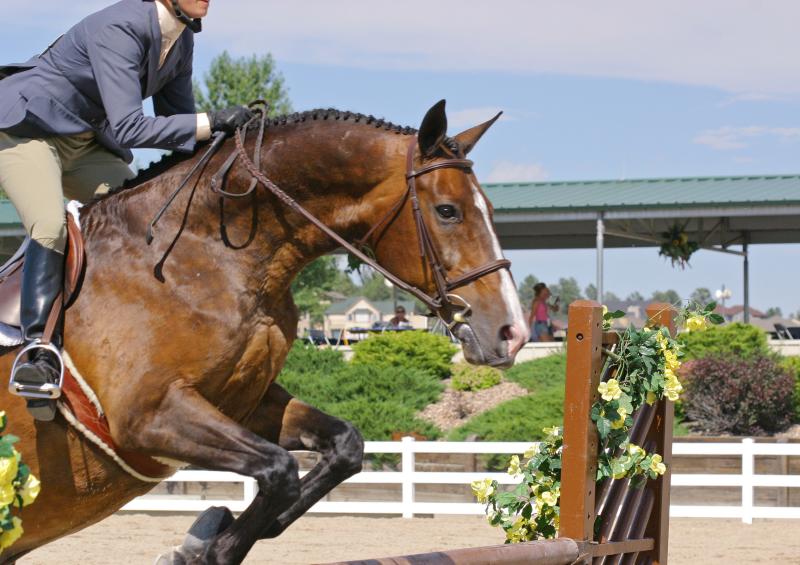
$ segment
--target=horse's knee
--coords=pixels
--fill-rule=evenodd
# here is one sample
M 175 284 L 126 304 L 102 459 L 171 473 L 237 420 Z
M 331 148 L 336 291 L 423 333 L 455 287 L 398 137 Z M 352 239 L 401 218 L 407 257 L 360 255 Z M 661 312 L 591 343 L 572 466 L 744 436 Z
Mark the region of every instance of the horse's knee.
M 300 496 L 299 466 L 295 458 L 288 452 L 270 454 L 260 469 L 255 470 L 252 475 L 257 481 L 262 492 L 273 494 L 278 494 L 289 499 L 294 499 Z
M 333 437 L 333 451 L 331 463 L 331 469 L 349 476 L 361 472 L 363 463 L 364 441 L 358 429 L 349 422 L 342 421 L 341 430 L 336 433 Z

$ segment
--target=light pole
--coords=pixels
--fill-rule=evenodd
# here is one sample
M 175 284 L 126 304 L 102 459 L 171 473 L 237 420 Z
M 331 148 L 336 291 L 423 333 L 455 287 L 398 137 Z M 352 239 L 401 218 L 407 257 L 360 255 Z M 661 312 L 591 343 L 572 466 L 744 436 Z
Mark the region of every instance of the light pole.
M 721 289 L 715 290 L 715 296 L 718 301 L 720 301 L 723 308 L 725 307 L 725 300 L 732 298 L 732 291 L 723 284 Z

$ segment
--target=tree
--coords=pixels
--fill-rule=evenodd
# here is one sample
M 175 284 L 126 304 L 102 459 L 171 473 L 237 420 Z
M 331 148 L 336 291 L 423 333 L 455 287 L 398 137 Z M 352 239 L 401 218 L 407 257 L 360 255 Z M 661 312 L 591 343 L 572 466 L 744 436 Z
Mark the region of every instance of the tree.
M 771 307 L 766 311 L 765 315 L 769 318 L 774 316 L 783 317 L 782 311 L 780 307 Z
M 533 300 L 534 296 L 534 286 L 540 282 L 538 278 L 532 274 L 525 277 L 519 285 L 518 290 L 519 298 L 523 308 L 527 308 Z
M 681 296 L 674 290 L 670 289 L 665 291 L 654 291 L 651 297 L 651 301 L 656 302 L 662 302 L 671 304 L 675 305 L 681 302 Z
M 592 283 L 591 283 L 585 287 L 584 292 L 587 299 L 597 301 L 597 297 L 598 295 L 596 286 Z M 602 303 L 613 302 L 619 302 L 621 299 L 614 293 L 610 291 L 605 291 Z
M 645 299 L 643 295 L 639 292 L 635 291 L 631 293 L 626 297 L 626 301 L 635 302 L 643 302 Z
M 226 50 L 212 60 L 209 71 L 205 74 L 202 87 L 195 81 L 194 86 L 194 94 L 198 110 L 202 112 L 218 110 L 235 105 L 245 105 L 256 100 L 264 100 L 269 104 L 271 116 L 291 112 L 291 106 L 283 77 L 276 69 L 274 60 L 270 54 L 238 58 L 234 59 Z
M 568 305 L 576 300 L 581 299 L 582 296 L 579 285 L 576 279 L 572 277 L 567 278 L 561 277 L 558 282 L 550 287 L 552 295 L 560 297 L 561 310 L 561 314 L 566 314 Z
M 368 270 L 361 274 L 362 284 L 358 290 L 359 294 L 372 301 L 387 300 L 392 299 L 392 288 L 386 285 L 384 276 L 368 268 Z
M 295 302 L 300 312 L 310 314 L 312 323 L 322 323 L 324 312 L 330 302 L 330 298 L 327 294 L 334 291 L 347 295 L 352 294 L 356 287 L 349 277 L 337 267 L 335 256 L 323 256 L 310 263 L 295 279 L 292 284 L 292 291 Z
M 694 290 L 690 296 L 690 300 L 698 304 L 703 306 L 712 302 L 713 301 L 711 291 L 707 288 L 701 287 Z

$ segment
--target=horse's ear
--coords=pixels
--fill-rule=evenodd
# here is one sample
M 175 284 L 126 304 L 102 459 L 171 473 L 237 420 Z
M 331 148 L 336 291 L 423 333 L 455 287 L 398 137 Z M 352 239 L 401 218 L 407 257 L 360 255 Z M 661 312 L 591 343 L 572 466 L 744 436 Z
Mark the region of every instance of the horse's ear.
M 467 130 L 454 137 L 465 155 L 469 153 L 474 147 L 486 131 L 499 119 L 503 112 L 501 111 L 491 119 L 481 124 Z
M 425 116 L 419 129 L 418 138 L 419 149 L 423 157 L 431 157 L 446 137 L 447 125 L 447 119 L 445 111 L 446 100 L 442 99 L 429 109 Z

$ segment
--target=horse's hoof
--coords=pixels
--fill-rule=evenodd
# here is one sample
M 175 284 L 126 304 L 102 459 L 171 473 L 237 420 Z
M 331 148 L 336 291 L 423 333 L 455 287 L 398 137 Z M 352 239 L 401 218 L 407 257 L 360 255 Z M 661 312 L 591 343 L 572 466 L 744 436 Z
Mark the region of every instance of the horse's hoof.
M 226 507 L 217 507 L 216 506 L 208 509 L 199 516 L 190 528 L 180 549 L 186 554 L 201 555 L 206 548 L 211 541 L 230 526 L 234 522 L 234 517 L 230 510 Z

